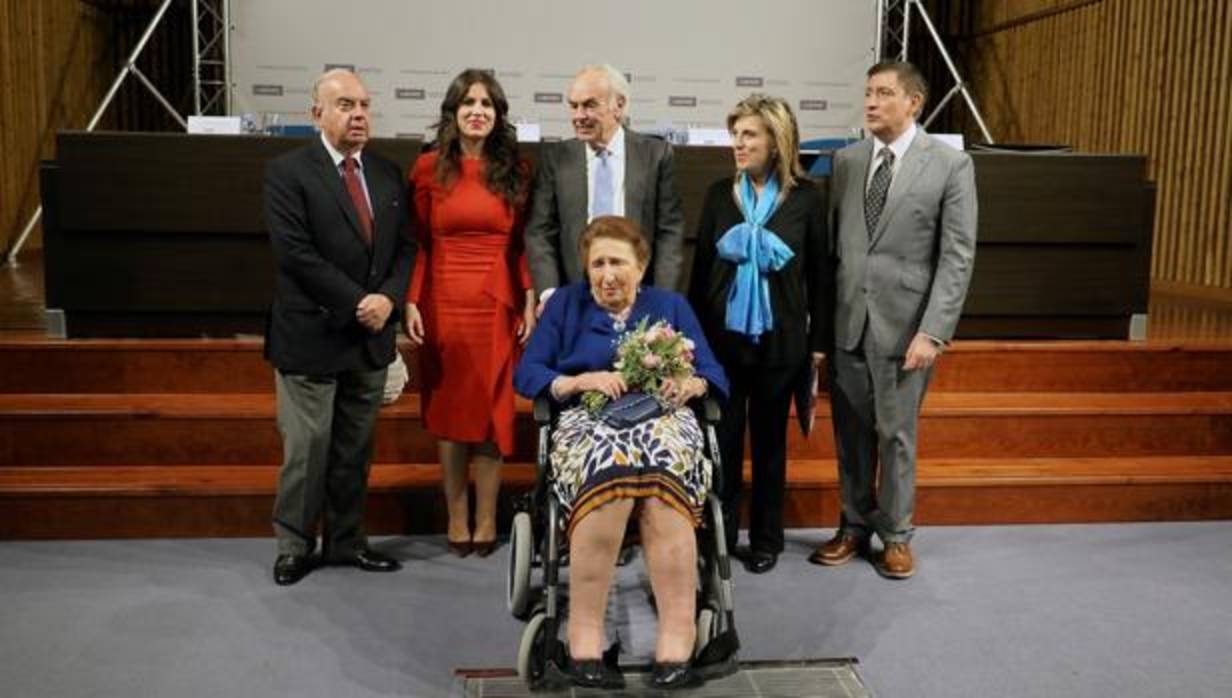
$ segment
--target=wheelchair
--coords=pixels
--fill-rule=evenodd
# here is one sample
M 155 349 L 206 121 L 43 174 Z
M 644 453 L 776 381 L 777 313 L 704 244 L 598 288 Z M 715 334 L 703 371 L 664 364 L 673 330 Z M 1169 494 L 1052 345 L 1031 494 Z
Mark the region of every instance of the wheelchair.
M 538 430 L 537 475 L 533 490 L 515 499 L 511 533 L 507 589 L 508 607 L 513 616 L 526 622 L 518 649 L 517 672 L 532 690 L 562 688 L 570 683 L 568 649 L 558 636 L 562 620 L 559 598 L 562 558 L 567 548 L 562 508 L 553 491 L 550 461 L 551 435 L 560 407 L 542 396 L 534 401 L 534 417 Z M 720 416 L 719 404 L 711 397 L 689 403 L 703 429 L 706 453 L 713 465 L 712 490 L 707 496 L 702 525 L 698 530 L 699 583 L 696 620 L 697 632 L 693 657 L 694 671 L 706 679 L 724 677 L 737 671 L 738 636 L 735 628 L 731 565 L 726 545 L 722 507 L 716 492 L 721 491 L 722 471 L 715 428 Z M 604 661 L 614 664 L 619 645 L 605 653 Z M 537 584 L 531 574 L 537 570 L 541 573 Z

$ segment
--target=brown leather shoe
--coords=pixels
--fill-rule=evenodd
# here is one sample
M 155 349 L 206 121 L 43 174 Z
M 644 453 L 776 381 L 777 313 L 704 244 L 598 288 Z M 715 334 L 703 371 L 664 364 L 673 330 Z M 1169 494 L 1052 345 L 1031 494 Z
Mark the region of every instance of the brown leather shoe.
M 877 557 L 875 564 L 876 569 L 882 576 L 893 579 L 907 579 L 915 574 L 915 564 L 909 544 L 905 543 L 887 543 L 885 548 Z
M 865 548 L 866 542 L 858 537 L 844 531 L 839 531 L 828 541 L 819 547 L 808 559 L 810 563 L 828 566 L 839 566 L 848 562 Z

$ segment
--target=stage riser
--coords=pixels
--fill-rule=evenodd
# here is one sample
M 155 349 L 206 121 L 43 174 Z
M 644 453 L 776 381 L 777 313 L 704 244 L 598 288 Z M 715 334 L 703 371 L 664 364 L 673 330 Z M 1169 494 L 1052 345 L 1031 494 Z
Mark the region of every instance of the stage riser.
M 1232 518 L 1232 460 L 1219 457 L 1232 453 L 1232 345 L 1171 346 L 1092 342 L 1056 343 L 961 342 L 943 356 L 921 418 L 917 521 L 920 525 L 1048 523 Z M 0 539 L 243 536 L 266 537 L 281 448 L 275 423 L 271 372 L 256 341 L 155 341 L 0 343 Z M 423 429 L 414 379 L 407 395 L 380 416 L 374 458 L 379 465 L 368 507 L 369 529 L 376 534 L 442 533 L 446 518 L 440 490 L 436 440 Z M 786 522 L 791 527 L 832 527 L 838 519 L 833 436 L 827 397 L 822 396 L 815 431 L 808 439 L 790 422 Z M 511 513 L 509 498 L 529 486 L 536 434 L 526 403 L 520 402 L 516 445 L 500 507 L 503 529 Z
M 252 342 L 176 343 L 173 349 L 159 349 L 156 342 L 128 342 L 120 348 L 72 342 L 46 345 L 0 344 L 0 393 L 269 393 L 274 389 L 271 369 L 261 356 L 259 344 Z M 1062 392 L 1232 390 L 1232 349 L 1196 349 L 1142 348 L 1117 343 L 1090 350 L 990 349 L 959 343 L 943 357 L 933 378 L 932 389 L 938 391 Z M 404 351 L 411 368 L 411 390 L 417 389 L 418 364 L 414 354 Z
M 987 486 L 920 486 L 915 523 L 922 525 L 1072 523 L 1232 519 L 1232 484 L 1224 482 L 1139 485 Z M 167 496 L 100 496 L 82 497 L 48 496 L 0 499 L 5 515 L 0 518 L 0 539 L 243 537 L 269 537 L 272 495 L 201 497 Z M 374 493 L 368 498 L 367 529 L 374 535 L 443 533 L 445 518 L 443 501 L 439 491 L 434 488 L 405 493 Z M 837 494 L 833 485 L 789 488 L 785 505 L 785 520 L 788 527 L 833 527 L 838 519 Z M 502 498 L 501 531 L 507 530 L 510 509 L 509 498 L 521 488 L 506 488 Z
M 115 416 L 18 417 L 6 416 L 0 424 L 0 466 L 87 465 L 274 465 L 280 462 L 281 445 L 273 417 L 168 419 Z M 1232 414 L 1101 415 L 1097 414 L 1026 416 L 1010 415 L 926 416 L 921 420 L 919 453 L 921 457 L 1092 457 L 1232 453 Z M 415 417 L 390 417 L 378 424 L 375 461 L 389 463 L 436 463 L 436 441 Z M 811 437 L 805 439 L 794 425 L 789 426 L 789 458 L 834 458 L 833 436 L 828 419 L 819 419 Z M 511 461 L 533 461 L 535 430 L 528 417 L 518 422 L 518 448 Z

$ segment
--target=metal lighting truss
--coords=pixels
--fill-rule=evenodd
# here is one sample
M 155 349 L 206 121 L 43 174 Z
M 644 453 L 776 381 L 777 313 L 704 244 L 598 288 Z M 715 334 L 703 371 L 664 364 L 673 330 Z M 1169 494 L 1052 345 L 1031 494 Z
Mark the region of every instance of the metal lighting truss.
M 973 97 L 944 44 L 921 0 L 878 0 L 877 10 L 879 30 L 876 43 L 878 56 L 885 59 L 907 60 L 913 17 L 917 17 L 935 46 L 955 84 L 936 105 L 923 123 L 926 128 L 956 95 L 961 95 L 975 120 L 986 142 L 990 144 L 995 142 L 985 123 Z
M 194 109 L 196 114 L 230 113 L 229 19 L 230 0 L 191 0 L 193 42 Z M 94 130 L 126 79 L 131 75 L 149 90 L 157 101 L 181 127 L 187 129 L 187 121 L 135 64 L 175 0 L 163 0 L 132 50 L 85 128 L 87 132 Z M 40 204 L 7 254 L 6 262 L 16 266 L 18 254 L 41 217 L 42 209 Z

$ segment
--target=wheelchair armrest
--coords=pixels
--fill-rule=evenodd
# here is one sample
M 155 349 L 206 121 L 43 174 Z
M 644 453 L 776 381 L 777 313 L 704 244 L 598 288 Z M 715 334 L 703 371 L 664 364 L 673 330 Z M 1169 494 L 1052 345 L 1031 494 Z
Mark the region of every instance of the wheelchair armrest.
M 541 396 L 535 398 L 533 402 L 533 414 L 536 424 L 540 426 L 547 426 L 552 423 L 553 413 L 553 403 L 551 399 L 547 397 Z
M 717 399 L 709 394 L 700 398 L 696 398 L 690 401 L 689 405 L 694 411 L 700 422 L 704 424 L 708 424 L 717 425 L 721 418 L 721 409 Z

